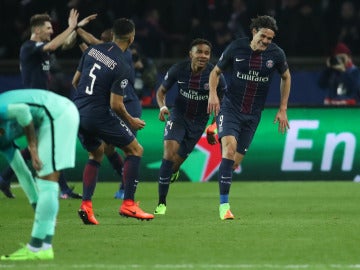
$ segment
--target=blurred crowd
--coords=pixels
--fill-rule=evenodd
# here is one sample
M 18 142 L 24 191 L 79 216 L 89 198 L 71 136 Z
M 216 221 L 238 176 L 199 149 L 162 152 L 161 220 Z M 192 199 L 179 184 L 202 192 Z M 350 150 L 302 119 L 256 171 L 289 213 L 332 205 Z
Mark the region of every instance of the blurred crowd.
M 353 0 L 215 0 L 128 0 L 124 1 L 114 0 L 61 0 L 55 1 L 33 0 L 0 0 L 0 31 L 2 38 L 0 45 L 0 59 L 18 59 L 20 44 L 29 38 L 29 19 L 33 14 L 47 12 L 52 17 L 55 35 L 66 28 L 69 9 L 75 7 L 80 13 L 80 19 L 96 12 L 99 16 L 87 26 L 86 30 L 99 37 L 102 31 L 110 27 L 114 18 L 125 17 L 133 19 L 136 25 L 136 41 L 146 56 L 153 58 L 161 58 L 182 57 L 186 55 L 188 43 L 196 37 L 206 38 L 213 43 L 213 55 L 217 58 L 232 39 L 249 35 L 250 18 L 266 14 L 274 16 L 278 22 L 279 30 L 275 40 L 285 51 L 288 56 L 327 56 L 336 43 L 343 42 L 347 44 L 354 55 L 358 55 L 360 51 L 360 14 L 359 10 L 360 2 Z M 79 49 L 56 53 L 65 58 L 80 57 Z

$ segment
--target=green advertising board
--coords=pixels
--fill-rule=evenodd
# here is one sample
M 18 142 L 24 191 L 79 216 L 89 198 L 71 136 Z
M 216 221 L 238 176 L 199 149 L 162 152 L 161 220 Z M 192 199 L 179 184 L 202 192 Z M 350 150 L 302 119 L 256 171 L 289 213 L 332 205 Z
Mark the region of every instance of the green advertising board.
M 352 181 L 360 172 L 360 153 L 358 143 L 360 139 L 360 125 L 357 124 L 360 111 L 359 107 L 347 108 L 288 108 L 288 116 L 291 129 L 285 134 L 278 133 L 277 124 L 273 123 L 277 108 L 266 108 L 263 112 L 262 119 L 251 145 L 241 166 L 234 173 L 234 181 L 305 180 L 347 180 Z M 161 163 L 163 150 L 163 134 L 164 122 L 158 121 L 158 109 L 144 109 L 142 118 L 146 121 L 146 127 L 138 133 L 138 139 L 144 149 L 144 153 L 141 164 L 140 173 L 140 181 L 157 181 L 159 169 Z M 198 143 L 196 147 L 181 168 L 180 180 L 196 182 L 205 181 L 213 181 L 217 179 L 217 172 L 221 159 L 219 145 L 212 146 L 208 144 L 204 135 Z M 76 168 L 67 170 L 66 174 L 69 181 L 81 181 L 83 169 L 88 157 L 86 152 L 78 141 L 77 148 Z M 99 181 L 119 181 L 118 177 L 111 167 L 109 163 L 105 157 L 101 166 Z M 5 160 L 0 158 L 1 168 L 5 168 Z M 20 141 L 24 145 L 24 138 Z

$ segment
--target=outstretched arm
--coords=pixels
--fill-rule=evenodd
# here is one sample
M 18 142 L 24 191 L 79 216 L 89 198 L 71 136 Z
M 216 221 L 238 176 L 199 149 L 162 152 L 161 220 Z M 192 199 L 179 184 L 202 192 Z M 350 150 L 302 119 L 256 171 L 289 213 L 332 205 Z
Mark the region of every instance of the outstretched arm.
M 73 48 L 76 43 L 77 37 L 76 31 L 72 31 L 71 33 L 65 40 L 61 47 L 62 50 L 67 50 Z
M 81 28 L 78 28 L 76 31 L 79 36 L 88 44 L 93 45 L 103 43 L 103 41 L 99 39 L 98 39 L 90 33 Z
M 62 47 L 63 50 L 71 49 L 76 43 L 77 37 L 78 36 L 77 29 L 81 28 L 79 27 L 83 27 L 86 25 L 92 20 L 94 20 L 97 16 L 97 14 L 93 14 L 83 19 L 79 22 L 78 23 L 74 30 L 71 33 L 66 39 L 63 44 Z M 81 35 L 79 36 L 84 39 Z M 84 51 L 86 49 L 85 47 Z
M 68 20 L 68 28 L 49 42 L 44 45 L 43 48 L 44 51 L 54 51 L 63 44 L 68 37 L 73 31 L 76 27 L 79 14 L 75 9 L 70 10 L 70 14 Z

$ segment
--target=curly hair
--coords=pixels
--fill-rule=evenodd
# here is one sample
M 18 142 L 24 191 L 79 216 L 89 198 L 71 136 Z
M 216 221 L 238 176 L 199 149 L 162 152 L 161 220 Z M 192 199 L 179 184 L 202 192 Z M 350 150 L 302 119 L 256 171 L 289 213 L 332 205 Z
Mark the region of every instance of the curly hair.
M 197 38 L 195 39 L 191 42 L 189 50 L 190 48 L 190 50 L 195 46 L 200 44 L 204 44 L 210 47 L 210 49 L 212 49 L 212 45 L 208 40 L 200 38 Z
M 250 30 L 252 30 L 255 28 L 257 31 L 262 28 L 267 28 L 272 30 L 275 32 L 279 31 L 278 30 L 278 27 L 276 21 L 273 17 L 266 15 L 262 16 L 257 16 L 257 18 L 255 18 L 251 19 Z

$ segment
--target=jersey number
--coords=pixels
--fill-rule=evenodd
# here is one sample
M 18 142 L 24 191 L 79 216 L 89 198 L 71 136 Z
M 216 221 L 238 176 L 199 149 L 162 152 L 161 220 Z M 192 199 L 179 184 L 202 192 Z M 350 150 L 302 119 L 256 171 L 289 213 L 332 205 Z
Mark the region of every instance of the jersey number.
M 94 64 L 91 70 L 90 71 L 89 75 L 92 79 L 90 87 L 88 86 L 87 86 L 85 91 L 88 95 L 92 95 L 93 93 L 93 89 L 96 78 L 96 74 L 95 76 L 94 71 L 96 69 L 101 69 L 101 66 L 95 63 Z
M 219 127 L 222 127 L 223 123 L 223 117 L 225 116 L 221 115 L 220 114 L 219 121 Z

